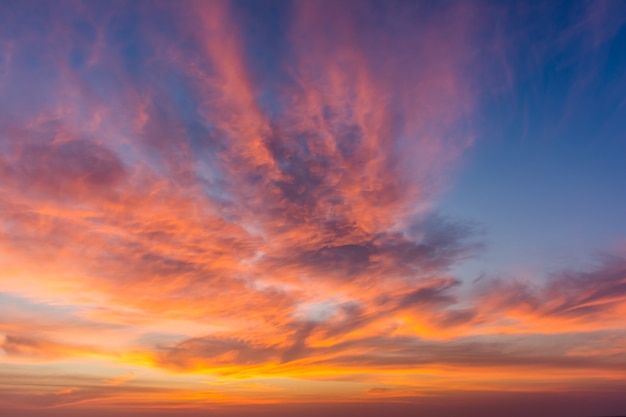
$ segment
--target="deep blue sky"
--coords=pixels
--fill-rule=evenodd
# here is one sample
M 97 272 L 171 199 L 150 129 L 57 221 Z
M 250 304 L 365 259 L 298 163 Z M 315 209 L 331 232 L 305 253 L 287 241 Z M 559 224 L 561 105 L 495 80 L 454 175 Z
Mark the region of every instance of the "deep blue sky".
M 626 227 L 626 80 L 624 72 L 626 65 L 626 28 L 623 24 L 624 5 L 619 2 L 594 2 L 595 10 L 590 14 L 583 3 L 575 2 L 521 3 L 508 9 L 503 6 L 493 23 L 502 36 L 495 43 L 496 55 L 493 70 L 494 89 L 484 91 L 482 106 L 474 122 L 477 138 L 474 148 L 470 150 L 452 188 L 441 201 L 446 211 L 479 222 L 485 227 L 487 248 L 482 258 L 473 265 L 472 272 L 502 272 L 514 267 L 552 268 L 574 266 L 590 262 L 597 253 L 617 251 L 623 246 Z

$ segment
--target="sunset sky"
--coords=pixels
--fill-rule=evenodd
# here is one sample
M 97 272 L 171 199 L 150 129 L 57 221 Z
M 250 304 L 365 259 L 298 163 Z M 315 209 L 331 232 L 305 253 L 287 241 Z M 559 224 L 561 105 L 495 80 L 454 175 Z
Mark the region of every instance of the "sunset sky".
M 0 0 L 0 415 L 10 417 L 221 416 L 577 416 L 626 414 L 626 1 L 208 0 L 132 1 Z

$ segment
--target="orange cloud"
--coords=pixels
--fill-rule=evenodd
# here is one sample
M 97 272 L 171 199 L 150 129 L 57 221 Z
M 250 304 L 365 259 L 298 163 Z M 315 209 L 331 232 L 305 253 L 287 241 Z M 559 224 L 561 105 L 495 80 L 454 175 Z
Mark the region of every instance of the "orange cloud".
M 109 385 L 118 385 L 123 384 L 136 378 L 136 373 L 132 371 L 130 371 L 126 373 L 115 377 L 110 379 L 106 379 L 104 382 Z

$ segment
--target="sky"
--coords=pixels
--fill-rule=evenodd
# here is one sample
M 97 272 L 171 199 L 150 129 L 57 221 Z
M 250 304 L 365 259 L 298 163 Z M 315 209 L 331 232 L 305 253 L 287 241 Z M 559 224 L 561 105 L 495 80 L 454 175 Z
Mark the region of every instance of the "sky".
M 0 0 L 0 411 L 25 417 L 72 416 L 366 416 L 593 416 L 626 414 L 626 134 L 626 2 L 615 0 L 578 1 L 246 0 L 22 1 Z

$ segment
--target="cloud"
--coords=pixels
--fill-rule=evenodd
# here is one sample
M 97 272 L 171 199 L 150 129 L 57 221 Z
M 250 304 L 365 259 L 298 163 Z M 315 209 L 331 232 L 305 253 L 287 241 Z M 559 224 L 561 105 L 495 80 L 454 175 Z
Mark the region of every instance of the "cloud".
M 99 4 L 45 4 L 39 13 L 24 5 L 0 6 L 0 50 L 0 289 L 9 301 L 0 305 L 3 359 L 11 363 L 95 362 L 156 370 L 159 387 L 145 386 L 133 372 L 71 384 L 57 384 L 41 397 L 28 383 L 16 395 L 35 396 L 40 407 L 96 401 L 147 404 L 163 392 L 183 396 L 165 404 L 182 404 L 199 393 L 194 380 L 168 387 L 168 377 L 198 373 L 237 378 L 266 377 L 278 393 L 271 401 L 291 399 L 283 379 L 306 381 L 305 392 L 317 380 L 372 384 L 370 393 L 383 394 L 385 382 L 403 386 L 398 392 L 417 392 L 425 383 L 419 371 L 428 368 L 438 390 L 458 378 L 463 389 L 475 386 L 493 388 L 517 375 L 532 379 L 522 368 L 562 370 L 557 383 L 592 375 L 598 378 L 623 371 L 623 356 L 613 354 L 621 345 L 625 269 L 622 257 L 607 261 L 596 270 L 558 272 L 541 285 L 508 278 L 478 281 L 472 289 L 454 274 L 455 266 L 482 250 L 480 227 L 436 213 L 435 205 L 474 139 L 468 125 L 479 99 L 472 80 L 482 66 L 476 50 L 486 20 L 479 6 L 463 3 L 438 6 L 396 1 L 385 7 L 369 1 L 324 2 L 304 1 L 280 4 L 236 2 L 135 3 L 122 7 Z M 370 388 L 350 385 L 357 397 Z M 602 339 L 596 345 L 586 340 L 591 334 Z
M 14 156 L 8 156 L 12 161 L 11 165 L 6 165 L 2 176 L 6 186 L 11 187 L 15 190 L 23 190 L 35 198 L 47 200 L 64 199 L 78 200 L 103 197 L 103 194 L 108 194 L 125 179 L 126 174 L 124 166 L 115 153 L 100 144 L 85 140 L 72 140 L 59 143 L 28 144 L 23 137 L 20 141 Z
M 462 284 L 456 279 L 435 278 L 423 281 L 418 288 L 393 297 L 362 297 L 360 302 L 319 305 L 319 309 L 327 309 L 328 313 L 315 320 L 300 316 L 282 325 L 283 332 L 290 336 L 275 343 L 251 342 L 228 339 L 202 339 L 202 343 L 191 340 L 169 350 L 163 365 L 192 368 L 191 363 L 215 366 L 229 367 L 228 372 L 237 372 L 233 366 L 246 364 L 263 367 L 265 373 L 284 372 L 283 366 L 292 362 L 304 370 L 330 366 L 335 369 L 365 368 L 370 370 L 397 369 L 415 366 L 440 368 L 452 366 L 464 369 L 552 368 L 572 371 L 613 372 L 626 366 L 626 357 L 613 348 L 621 330 L 617 317 L 624 304 L 620 292 L 624 275 L 624 260 L 620 257 L 607 257 L 597 269 L 588 271 L 565 271 L 551 275 L 543 286 L 533 291 L 512 280 L 482 283 L 473 308 L 463 308 L 473 300 L 460 300 L 453 290 Z M 396 322 L 400 318 L 415 321 L 431 331 L 420 333 L 398 332 L 398 328 L 381 326 Z M 502 332 L 502 322 L 511 321 L 506 332 Z
M 567 323 L 585 328 L 593 328 L 601 323 L 607 328 L 620 327 L 615 315 L 623 310 L 626 291 L 624 280 L 626 275 L 626 261 L 623 256 L 616 254 L 602 256 L 598 265 L 587 270 L 564 270 L 551 274 L 542 285 L 513 279 L 492 281 L 479 286 L 481 295 L 478 297 L 486 312 L 491 311 L 497 314 L 509 314 L 514 317 L 521 315 L 539 320 Z
M 409 307 L 414 305 L 427 304 L 454 304 L 456 300 L 452 296 L 445 294 L 449 289 L 460 284 L 460 281 L 456 280 L 442 280 L 438 282 L 434 282 L 431 286 L 426 286 L 410 292 L 403 297 L 400 303 L 402 307 Z
M 134 371 L 130 371 L 126 373 L 109 379 L 106 379 L 104 382 L 109 385 L 120 385 L 125 383 L 131 381 L 136 378 L 136 374 Z
M 17 357 L 48 359 L 57 359 L 70 357 L 94 350 L 86 347 L 68 345 L 40 338 L 34 337 L 10 335 L 6 335 L 0 347 L 4 351 L 6 355 Z
M 469 142 L 466 132 L 449 136 L 471 107 L 460 67 L 468 58 L 453 54 L 466 39 L 461 32 L 441 41 L 441 48 L 451 53 L 434 56 L 432 66 L 410 57 L 413 41 L 397 44 L 398 53 L 367 45 L 372 35 L 356 20 L 352 28 L 337 17 L 357 12 L 366 23 L 375 19 L 376 11 L 353 4 L 325 11 L 310 3 L 292 6 L 294 21 L 283 29 L 291 48 L 271 51 L 279 59 L 271 64 L 290 76 L 273 82 L 248 63 L 251 52 L 258 45 L 227 23 L 243 17 L 225 3 L 190 3 L 191 8 L 168 7 L 169 18 L 139 4 L 122 11 L 106 10 L 97 18 L 49 5 L 46 12 L 68 27 L 47 22 L 42 31 L 29 33 L 33 43 L 40 41 L 56 53 L 40 57 L 58 70 L 49 74 L 32 67 L 23 76 L 12 72 L 15 83 L 26 84 L 28 78 L 45 79 L 32 100 L 15 96 L 19 104 L 33 109 L 3 120 L 1 146 L 5 219 L 1 245 L 12 257 L 2 262 L 5 272 L 22 268 L 23 282 L 16 291 L 29 296 L 61 296 L 67 303 L 105 302 L 158 314 L 175 311 L 188 318 L 229 319 L 245 327 L 245 322 L 287 324 L 303 298 L 304 280 L 372 282 L 381 277 L 416 281 L 445 269 L 474 250 L 466 240 L 471 232 L 446 220 L 424 220 L 426 207 Z M 300 42 L 314 34 L 312 27 L 327 17 L 335 38 L 320 37 L 305 54 Z M 399 55 L 416 74 L 375 65 L 381 59 L 398 60 Z M 436 112 L 451 123 L 427 126 L 425 112 Z M 345 55 L 346 68 L 338 67 L 333 58 L 352 48 L 363 52 Z M 263 100 L 257 88 L 267 83 L 272 100 Z M 418 34 L 438 33 L 439 25 L 425 25 Z M 353 68 L 359 75 L 350 81 L 345 69 Z M 429 103 L 416 98 L 435 92 Z M 230 302 L 205 302 L 206 297 Z M 432 84 L 419 81 L 433 76 Z M 409 235 L 401 230 L 410 223 Z M 398 10 L 388 18 L 403 16 Z M 139 72 L 153 75 L 137 78 Z
M 173 366 L 185 369 L 193 368 L 199 366 L 206 367 L 224 365 L 246 365 L 262 363 L 271 359 L 273 355 L 272 349 L 265 346 L 257 346 L 250 342 L 240 339 L 213 337 L 204 337 L 184 341 L 167 350 L 161 361 L 169 366 Z

